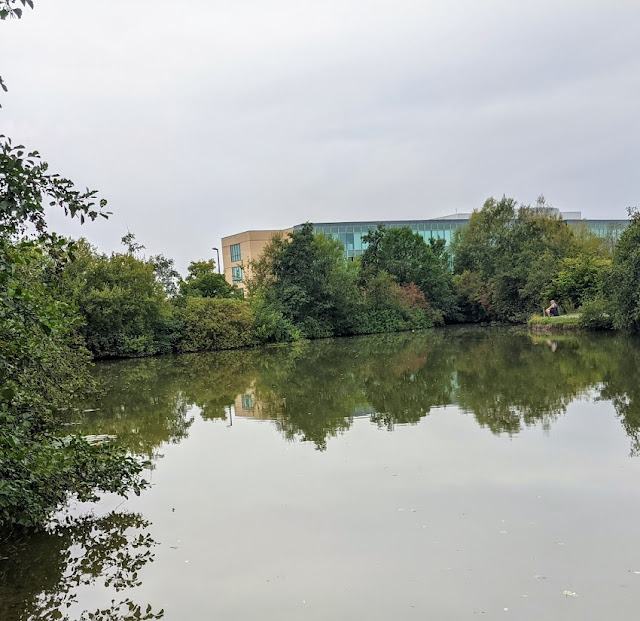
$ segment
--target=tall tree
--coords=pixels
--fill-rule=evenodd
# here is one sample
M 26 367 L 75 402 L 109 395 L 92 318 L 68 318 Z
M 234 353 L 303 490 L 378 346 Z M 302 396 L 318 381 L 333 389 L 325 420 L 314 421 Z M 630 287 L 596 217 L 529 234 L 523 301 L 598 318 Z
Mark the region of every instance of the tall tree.
M 613 258 L 613 268 L 608 288 L 614 317 L 614 325 L 618 328 L 640 332 L 640 210 L 630 208 L 629 213 L 631 221 L 628 227 L 622 234 L 614 249 Z
M 354 271 L 347 265 L 340 242 L 322 235 L 314 235 L 313 226 L 306 222 L 300 230 L 289 234 L 287 239 L 276 237 L 270 242 L 262 256 L 252 267 L 253 276 L 248 286 L 253 296 L 261 297 L 274 309 L 301 329 L 304 336 L 318 337 L 349 333 L 358 296 Z
M 362 239 L 369 244 L 361 258 L 361 282 L 366 283 L 372 278 L 384 271 L 393 276 L 399 285 L 416 284 L 422 291 L 428 303 L 435 309 L 441 311 L 446 317 L 453 318 L 456 311 L 455 295 L 452 278 L 449 268 L 449 259 L 444 247 L 444 240 L 430 240 L 429 244 L 418 234 L 405 227 L 388 229 L 381 225 L 376 230 L 369 233 Z
M 180 283 L 180 293 L 185 296 L 196 297 L 219 298 L 240 298 L 244 295 L 238 288 L 228 283 L 223 275 L 216 272 L 216 264 L 214 259 L 198 261 L 192 261 L 188 267 L 188 274 L 185 280 Z
M 69 436 L 56 426 L 56 411 L 89 386 L 88 355 L 77 337 L 78 318 L 73 307 L 59 295 L 59 274 L 72 256 L 72 245 L 47 230 L 44 214 L 45 204 L 60 207 L 68 216 L 93 219 L 105 214 L 106 202 L 91 190 L 79 191 L 70 180 L 51 173 L 36 151 L 29 151 L 22 145 L 14 146 L 9 138 L 0 137 L 0 528 L 39 526 L 74 493 L 79 500 L 92 500 L 100 490 L 125 494 L 132 489 L 137 492 L 144 483 L 140 478 L 142 465 L 117 449 L 92 447 L 80 437 Z M 0 20 L 21 16 L 21 6 L 33 6 L 30 1 L 4 0 L 0 5 Z

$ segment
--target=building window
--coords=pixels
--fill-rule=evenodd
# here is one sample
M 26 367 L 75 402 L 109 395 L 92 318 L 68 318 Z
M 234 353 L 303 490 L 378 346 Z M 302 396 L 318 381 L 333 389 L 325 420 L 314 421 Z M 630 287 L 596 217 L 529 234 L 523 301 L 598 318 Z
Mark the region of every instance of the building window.
M 242 267 L 238 266 L 234 267 L 232 267 L 232 280 L 233 284 L 237 284 L 242 282 L 243 280 L 243 272 Z
M 231 261 L 233 262 L 240 261 L 241 259 L 241 245 L 239 244 L 234 244 L 230 246 L 231 257 Z
M 246 411 L 250 411 L 253 410 L 253 398 L 251 394 L 245 394 L 241 395 L 242 409 Z

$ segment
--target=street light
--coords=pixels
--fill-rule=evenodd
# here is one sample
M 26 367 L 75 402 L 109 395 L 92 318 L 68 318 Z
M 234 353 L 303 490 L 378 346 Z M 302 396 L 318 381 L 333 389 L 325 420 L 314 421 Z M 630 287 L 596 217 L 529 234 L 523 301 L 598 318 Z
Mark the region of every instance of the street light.
M 218 273 L 220 274 L 221 272 L 220 257 L 218 248 L 214 247 L 212 249 L 216 251 L 217 255 L 217 259 Z

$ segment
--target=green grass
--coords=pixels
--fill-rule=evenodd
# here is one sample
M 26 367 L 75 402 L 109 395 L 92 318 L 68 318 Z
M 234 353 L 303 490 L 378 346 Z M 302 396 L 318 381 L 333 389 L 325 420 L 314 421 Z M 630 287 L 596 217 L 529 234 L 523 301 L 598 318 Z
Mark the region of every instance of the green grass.
M 529 319 L 528 324 L 529 327 L 534 330 L 546 331 L 561 330 L 565 329 L 568 330 L 578 328 L 580 327 L 580 315 L 576 314 L 569 314 L 556 317 L 538 316 L 534 316 Z
M 577 314 L 571 314 L 569 315 L 564 315 L 556 317 L 538 316 L 537 315 L 530 318 L 529 325 L 575 325 L 579 324 L 580 316 Z

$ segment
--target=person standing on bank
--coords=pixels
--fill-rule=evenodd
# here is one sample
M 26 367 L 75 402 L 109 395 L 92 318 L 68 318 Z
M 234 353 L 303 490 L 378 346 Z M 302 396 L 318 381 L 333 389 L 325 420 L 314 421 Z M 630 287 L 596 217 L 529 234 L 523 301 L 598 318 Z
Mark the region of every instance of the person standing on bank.
M 559 309 L 554 299 L 550 301 L 550 306 L 545 310 L 545 314 L 548 316 L 559 316 Z

